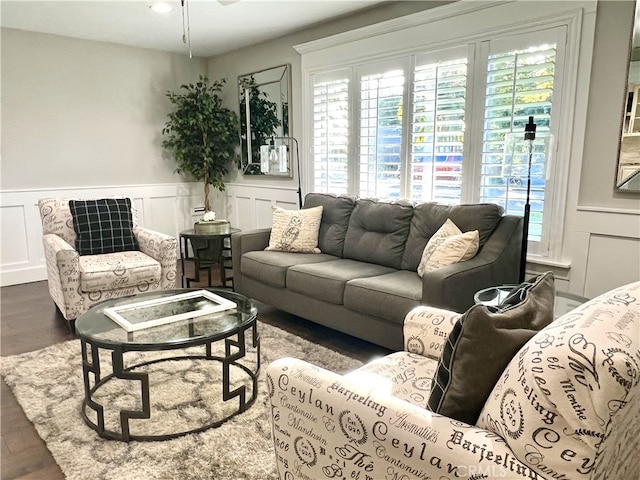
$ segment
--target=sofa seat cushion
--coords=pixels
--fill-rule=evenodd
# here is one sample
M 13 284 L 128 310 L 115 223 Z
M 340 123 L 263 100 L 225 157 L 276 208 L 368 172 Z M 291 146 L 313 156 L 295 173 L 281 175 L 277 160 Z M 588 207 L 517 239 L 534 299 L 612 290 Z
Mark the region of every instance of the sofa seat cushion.
M 241 259 L 241 273 L 248 277 L 274 287 L 281 288 L 286 288 L 287 284 L 287 270 L 294 265 L 326 262 L 337 258 L 333 256 L 324 254 L 283 252 L 273 251 L 252 251 L 244 254 Z
M 390 268 L 368 263 L 345 259 L 338 259 L 328 262 L 292 266 L 288 271 L 286 283 L 289 290 L 312 298 L 338 305 L 343 304 L 345 286 L 348 281 L 358 278 L 383 275 L 394 271 Z
M 145 291 L 145 286 L 161 282 L 161 264 L 151 257 L 139 251 L 127 251 L 124 252 L 79 256 L 79 265 L 80 289 L 84 293 L 103 291 L 108 291 L 120 288 L 135 287 L 144 287 L 140 291 Z
M 356 279 L 349 281 L 345 289 L 344 304 L 346 308 L 397 323 L 402 325 L 405 315 L 412 309 L 421 303 L 422 293 L 422 281 L 415 272 L 401 270 L 382 275 Z
M 430 394 L 432 378 L 437 367 L 437 360 L 417 354 L 400 351 L 374 360 L 359 368 L 345 375 L 349 382 L 355 382 L 367 386 L 369 391 L 396 397 L 411 403 L 422 408 L 426 408 L 428 399 Z

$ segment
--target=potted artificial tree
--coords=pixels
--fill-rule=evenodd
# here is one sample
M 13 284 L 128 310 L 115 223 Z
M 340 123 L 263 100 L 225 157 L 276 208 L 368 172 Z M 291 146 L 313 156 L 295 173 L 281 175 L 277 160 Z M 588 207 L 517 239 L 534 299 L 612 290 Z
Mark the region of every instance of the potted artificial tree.
M 207 77 L 201 76 L 196 84 L 181 85 L 180 93 L 167 92 L 167 97 L 175 107 L 174 111 L 168 114 L 169 119 L 162 131 L 165 138 L 162 142 L 162 147 L 173 153 L 177 164 L 176 173 L 184 172 L 197 180 L 204 182 L 204 215 L 201 222 L 214 228 L 214 222 L 229 231 L 228 221 L 216 221 L 210 202 L 210 185 L 221 191 L 226 190 L 223 180 L 236 157 L 236 149 L 238 145 L 238 117 L 235 112 L 222 106 L 222 100 L 219 94 L 227 80 L 223 79 L 210 83 Z M 226 232 L 210 230 L 215 233 L 226 233 Z

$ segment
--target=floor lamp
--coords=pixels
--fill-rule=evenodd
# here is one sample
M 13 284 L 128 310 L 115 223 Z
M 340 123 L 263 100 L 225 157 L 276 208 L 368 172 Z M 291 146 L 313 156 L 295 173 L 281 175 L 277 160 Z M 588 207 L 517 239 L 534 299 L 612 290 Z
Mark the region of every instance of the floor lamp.
M 288 174 L 289 172 L 285 165 L 287 159 L 282 157 L 290 152 L 288 145 L 285 153 L 276 148 L 275 144 L 275 140 L 288 141 L 293 141 L 295 145 L 297 172 L 297 177 L 298 187 L 297 191 L 299 206 L 302 209 L 302 201 L 301 178 L 300 166 L 299 145 L 296 137 L 282 137 L 272 136 L 269 145 L 265 145 L 261 146 L 261 171 L 265 174 L 277 175 Z M 279 165 L 279 167 L 271 168 L 275 165 Z
M 533 148 L 533 142 L 536 137 L 536 126 L 533 116 L 529 116 L 528 122 L 525 126 L 525 132 L 524 137 L 525 141 L 528 141 L 528 159 L 527 182 L 526 201 L 524 209 L 524 220 L 521 253 L 519 279 L 519 283 L 523 283 L 525 278 L 526 263 L 528 244 L 528 238 L 530 218 L 530 199 L 531 177 L 531 171 Z

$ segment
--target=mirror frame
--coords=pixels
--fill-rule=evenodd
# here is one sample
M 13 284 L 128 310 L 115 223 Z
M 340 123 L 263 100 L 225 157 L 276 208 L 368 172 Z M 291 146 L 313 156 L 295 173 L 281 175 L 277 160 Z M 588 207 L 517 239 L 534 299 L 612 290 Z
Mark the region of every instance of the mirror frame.
M 239 131 L 241 148 L 241 168 L 243 175 L 263 175 L 277 177 L 292 177 L 292 160 L 290 147 L 286 152 L 286 161 L 288 168 L 283 172 L 266 172 L 261 171 L 260 150 L 261 145 L 266 145 L 270 138 L 290 138 L 291 112 L 291 63 L 277 66 L 238 76 L 238 94 L 240 113 Z M 260 111 L 261 115 L 255 114 L 256 109 Z
M 640 130 L 634 134 L 626 134 L 633 116 L 638 119 L 640 115 L 640 89 L 640 0 L 636 0 L 634 20 L 631 26 L 629 45 L 630 46 L 625 83 L 621 124 L 619 142 L 618 156 L 616 166 L 616 173 L 614 185 L 617 192 L 640 192 Z M 631 83 L 632 75 L 638 75 L 638 80 Z M 634 63 L 637 67 L 633 68 Z

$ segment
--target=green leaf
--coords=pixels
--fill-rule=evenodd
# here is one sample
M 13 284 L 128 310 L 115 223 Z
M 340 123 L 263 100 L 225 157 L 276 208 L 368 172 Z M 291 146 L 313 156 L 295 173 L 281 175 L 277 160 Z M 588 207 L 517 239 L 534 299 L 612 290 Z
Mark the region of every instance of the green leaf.
M 200 181 L 206 180 L 213 186 L 221 191 L 226 190 L 223 180 L 231 163 L 236 160 L 239 141 L 238 128 L 239 119 L 236 113 L 229 109 L 222 107 L 222 98 L 218 95 L 227 79 L 218 80 L 211 83 L 207 77 L 201 75 L 195 84 L 181 85 L 179 93 L 168 91 L 166 95 L 175 108 L 168 116 L 168 121 L 162 129 L 163 138 L 162 147 L 173 154 L 177 164 L 176 173 L 184 173 Z

